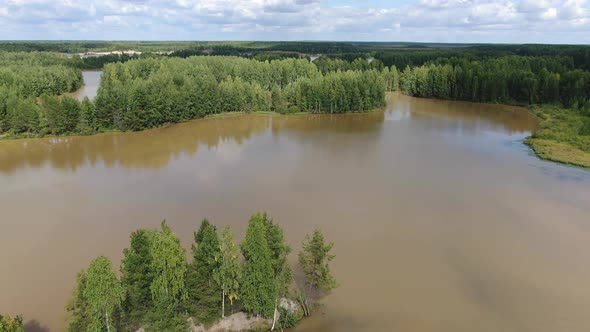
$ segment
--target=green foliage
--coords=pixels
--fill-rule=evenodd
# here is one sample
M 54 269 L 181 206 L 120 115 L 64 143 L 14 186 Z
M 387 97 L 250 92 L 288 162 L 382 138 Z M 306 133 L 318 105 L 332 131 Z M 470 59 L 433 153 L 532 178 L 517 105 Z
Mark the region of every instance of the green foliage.
M 207 219 L 203 219 L 199 231 L 195 233 L 195 242 L 192 247 L 193 256 L 193 260 L 188 269 L 187 281 L 190 309 L 195 314 L 199 321 L 207 323 L 212 321 L 218 317 L 219 309 L 221 306 L 221 287 L 216 281 L 214 276 L 219 269 L 220 259 L 221 255 L 219 239 L 217 233 L 216 227 L 210 224 Z
M 6 101 L 6 122 L 9 128 L 7 131 L 11 131 L 15 133 L 36 133 L 39 127 L 39 108 L 33 99 L 24 99 L 11 92 Z
M 241 288 L 241 300 L 244 308 L 251 313 L 265 317 L 271 317 L 274 311 L 277 294 L 277 289 L 275 281 L 273 279 L 274 273 L 273 268 L 272 253 L 269 247 L 266 235 L 265 218 L 262 214 L 255 214 L 250 218 L 245 240 L 241 245 L 242 253 L 245 259 Z
M 83 298 L 86 302 L 86 312 L 88 316 L 88 324 L 86 331 L 91 332 L 114 331 L 114 326 L 112 318 L 112 314 L 116 308 L 121 306 L 125 296 L 124 291 L 112 268 L 110 260 L 103 255 L 92 261 L 85 275 L 85 286 L 83 289 Z
M 587 153 L 590 153 L 590 137 L 588 131 L 590 127 L 590 117 L 573 110 L 566 109 L 555 106 L 538 106 L 532 108 L 532 111 L 543 120 L 534 134 L 532 138 L 549 140 L 561 143 L 565 143 Z
M 123 254 L 124 255 L 121 266 L 121 282 L 126 291 L 126 298 L 122 306 L 123 312 L 122 317 L 126 326 L 130 329 L 136 329 L 140 327 L 138 323 L 146 321 L 146 316 L 153 308 L 152 296 L 150 289 L 151 285 L 155 278 L 152 268 L 152 258 L 150 250 L 151 246 L 150 241 L 155 236 L 154 231 L 142 230 L 136 230 L 131 236 L 129 248 L 124 249 Z
M 7 315 L 1 315 L 0 313 L 0 332 L 24 332 L 24 330 L 23 321 L 21 316 L 12 317 Z
M 304 314 L 302 310 L 298 310 L 294 312 L 290 312 L 287 310 L 283 308 L 279 308 L 280 320 L 279 318 L 278 326 L 282 327 L 280 328 L 282 329 L 294 328 L 298 322 L 302 320 L 304 315 Z
M 86 272 L 83 270 L 77 274 L 77 286 L 73 290 L 66 306 L 66 309 L 68 313 L 68 331 L 70 332 L 87 331 L 90 324 L 90 319 L 88 305 L 88 301 L 85 295 L 86 281 Z
M 284 296 L 289 289 L 293 278 L 293 274 L 290 266 L 288 262 L 287 257 L 291 251 L 291 249 L 285 242 L 283 231 L 279 224 L 275 223 L 272 219 L 267 217 L 266 213 L 262 215 L 262 216 L 266 232 L 266 238 L 271 255 L 271 264 L 273 271 L 273 279 L 276 284 L 277 296 Z
M 282 228 L 266 215 L 258 213 L 251 216 L 245 239 L 241 245 L 242 254 L 245 260 L 242 268 L 238 249 L 230 227 L 225 227 L 218 238 L 217 229 L 205 219 L 194 236 L 193 261 L 189 266 L 186 261 L 185 251 L 172 231 L 163 220 L 160 230 L 137 230 L 131 234 L 129 248 L 124 249 L 121 267 L 121 283 L 115 275 L 110 262 L 104 255 L 95 259 L 87 270 L 79 272 L 76 286 L 66 307 L 68 314 L 68 331 L 134 331 L 141 328 L 147 331 L 187 331 L 189 314 L 198 319 L 198 323 L 211 323 L 224 315 L 226 299 L 231 303 L 233 313 L 234 302 L 238 302 L 237 308 L 262 317 L 272 317 L 274 310 L 278 310 L 281 318 L 275 325 L 283 328 L 292 327 L 303 317 L 303 311 L 290 309 L 286 311 L 279 305 L 281 298 L 286 297 L 293 277 L 287 257 L 291 250 L 286 243 Z M 310 252 L 320 251 L 321 268 L 315 269 L 330 276 L 326 263 L 334 257 L 329 254 L 332 245 L 324 246 L 323 239 L 314 233 L 314 243 L 306 249 L 313 248 Z
M 292 108 L 316 112 L 345 112 L 370 110 L 383 105 L 385 85 L 380 69 L 361 68 L 367 72 L 360 71 L 330 72 L 322 75 L 315 65 L 306 60 L 288 59 L 263 62 L 233 57 L 193 57 L 186 59 L 144 59 L 130 61 L 124 64 L 110 64 L 105 66 L 103 78 L 96 100 L 97 117 L 101 128 L 110 128 L 124 130 L 138 130 L 222 112 L 261 112 L 273 110 L 282 113 Z
M 527 57 L 509 56 L 475 61 L 471 61 L 464 58 L 459 59 L 439 60 L 432 63 L 417 67 L 406 67 L 400 78 L 402 89 L 413 96 L 446 99 L 455 99 L 482 102 L 491 102 L 525 104 L 544 103 L 556 104 L 561 103 L 567 107 L 586 103 L 590 98 L 590 72 L 579 70 L 570 70 L 561 58 L 541 57 Z
M 241 271 L 241 267 L 239 261 L 239 248 L 235 243 L 233 234 L 230 227 L 228 225 L 222 230 L 220 242 L 220 250 L 219 265 L 218 269 L 214 271 L 214 278 L 218 285 L 220 285 L 222 292 L 222 300 L 223 302 L 221 312 L 222 319 L 225 315 L 225 298 L 227 298 L 232 306 L 235 301 L 239 299 Z
M 80 119 L 77 131 L 82 134 L 87 135 L 96 133 L 98 130 L 96 111 L 94 104 L 86 96 L 80 104 Z
M 169 316 L 174 316 L 181 303 L 187 299 L 187 292 L 185 281 L 187 270 L 187 265 L 185 251 L 176 237 L 164 220 L 161 225 L 161 231 L 154 232 L 149 242 L 150 244 L 149 250 L 151 258 L 151 271 L 155 277 L 149 286 L 154 304 L 158 313 Z
M 315 230 L 312 236 L 307 235 L 303 244 L 303 248 L 298 256 L 299 262 L 303 270 L 306 284 L 307 284 L 314 289 L 325 292 L 329 292 L 338 286 L 338 285 L 330 270 L 329 263 L 336 257 L 330 253 L 333 247 L 333 243 L 326 244 L 324 238 L 323 233 L 319 230 Z

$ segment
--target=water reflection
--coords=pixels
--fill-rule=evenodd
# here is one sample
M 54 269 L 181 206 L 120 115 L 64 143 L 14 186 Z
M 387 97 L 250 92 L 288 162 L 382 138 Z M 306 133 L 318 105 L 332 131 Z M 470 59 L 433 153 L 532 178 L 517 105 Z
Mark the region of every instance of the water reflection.
M 155 227 L 166 217 L 185 248 L 189 248 L 200 219 L 207 216 L 221 228 L 228 224 L 242 240 L 250 213 L 267 210 L 284 228 L 286 239 L 296 252 L 306 233 L 319 226 L 336 245 L 333 270 L 342 287 L 324 300 L 325 307 L 296 329 L 301 332 L 318 331 L 522 332 L 587 331 L 590 327 L 587 309 L 590 303 L 590 198 L 589 179 L 580 170 L 540 161 L 528 153 L 521 141 L 537 123 L 524 109 L 415 99 L 391 94 L 386 112 L 359 114 L 291 116 L 246 115 L 205 119 L 137 133 L 111 133 L 86 137 L 0 141 L 0 210 L 3 216 L 0 237 L 0 253 L 3 269 L 0 278 L 0 308 L 11 314 L 22 313 L 27 320 L 38 319 L 29 326 L 52 331 L 63 330 L 63 309 L 78 272 L 100 253 L 110 257 L 117 267 L 132 230 Z
M 376 131 L 383 120 L 383 113 L 347 115 L 343 116 L 329 115 L 316 115 L 289 117 L 254 115 L 242 115 L 219 118 L 209 118 L 147 131 L 124 133 L 108 133 L 83 137 L 67 137 L 21 140 L 0 141 L 0 171 L 6 173 L 13 172 L 24 167 L 41 167 L 47 164 L 56 169 L 74 171 L 85 165 L 94 166 L 101 163 L 108 167 L 140 168 L 158 169 L 167 166 L 171 160 L 185 154 L 194 157 L 201 146 L 210 149 L 217 148 L 220 143 L 230 141 L 240 145 L 254 135 L 258 135 L 269 130 L 276 136 L 285 131 L 306 135 L 323 131 L 350 133 Z
M 92 136 L 0 141 L 0 172 L 10 173 L 25 167 L 39 168 L 48 165 L 53 168 L 68 171 L 74 171 L 83 166 L 93 166 L 100 164 L 111 167 L 159 169 L 167 166 L 171 160 L 185 154 L 194 158 L 202 145 L 208 149 L 217 148 L 220 142 L 231 141 L 239 145 L 254 135 L 259 135 L 268 130 L 277 137 L 284 133 L 316 146 L 329 146 L 331 140 L 356 140 L 349 134 L 361 133 L 378 136 L 385 120 L 420 120 L 420 126 L 413 126 L 413 130 L 419 130 L 421 134 L 451 133 L 455 135 L 478 134 L 487 131 L 498 131 L 510 134 L 519 133 L 527 134 L 534 129 L 536 122 L 532 115 L 520 108 L 411 98 L 397 94 L 388 96 L 388 105 L 385 113 L 379 112 L 360 114 L 286 116 L 244 115 L 204 119 L 141 132 L 119 133 L 106 133 Z M 339 143 L 332 146 L 346 149 L 346 144 Z M 326 139 L 327 132 L 333 135 Z

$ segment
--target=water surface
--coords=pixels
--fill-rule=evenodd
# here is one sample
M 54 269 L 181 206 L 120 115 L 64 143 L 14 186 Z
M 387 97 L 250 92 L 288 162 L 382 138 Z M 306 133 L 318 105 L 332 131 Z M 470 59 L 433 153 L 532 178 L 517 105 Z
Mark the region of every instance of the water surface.
M 541 332 L 590 331 L 590 172 L 538 160 L 521 141 L 537 126 L 534 118 L 521 108 L 419 99 L 390 94 L 385 113 L 294 116 L 249 115 L 207 119 L 136 133 L 110 133 L 97 136 L 0 141 L 0 205 L 2 229 L 0 236 L 0 311 L 23 314 L 26 320 L 55 332 L 63 327 L 64 306 L 78 271 L 99 254 L 107 255 L 118 265 L 131 232 L 139 227 L 157 227 L 165 217 L 187 249 L 202 218 L 207 217 L 220 227 L 230 224 L 241 240 L 251 212 L 266 211 L 284 226 L 288 242 L 297 252 L 304 235 L 319 226 L 335 244 L 334 274 L 342 286 L 324 300 L 324 307 L 295 330 L 300 331 Z
M 82 71 L 83 78 L 84 84 L 80 89 L 72 93 L 72 96 L 81 101 L 86 97 L 92 100 L 96 97 L 98 88 L 99 87 L 102 73 L 102 71 L 92 71 L 88 70 L 86 71 Z

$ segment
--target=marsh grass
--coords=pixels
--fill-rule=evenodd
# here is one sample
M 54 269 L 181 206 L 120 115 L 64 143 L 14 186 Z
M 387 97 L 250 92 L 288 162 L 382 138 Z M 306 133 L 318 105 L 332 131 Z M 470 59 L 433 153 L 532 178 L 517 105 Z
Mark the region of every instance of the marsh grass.
M 590 117 L 573 110 L 566 109 L 551 105 L 546 105 L 542 106 L 535 106 L 530 109 L 541 121 L 538 129 L 526 142 L 540 158 L 553 161 L 574 165 L 590 168 Z

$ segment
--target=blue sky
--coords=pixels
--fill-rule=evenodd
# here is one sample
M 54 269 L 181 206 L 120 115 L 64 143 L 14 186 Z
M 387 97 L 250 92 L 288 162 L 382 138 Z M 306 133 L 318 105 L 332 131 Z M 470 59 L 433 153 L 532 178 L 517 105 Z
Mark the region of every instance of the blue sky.
M 18 39 L 155 40 L 345 40 L 368 41 L 474 42 L 525 43 L 577 43 L 590 44 L 590 6 L 587 0 L 400 0 L 396 1 L 376 0 L 255 0 L 244 1 L 214 0 L 0 0 L 0 39 Z

